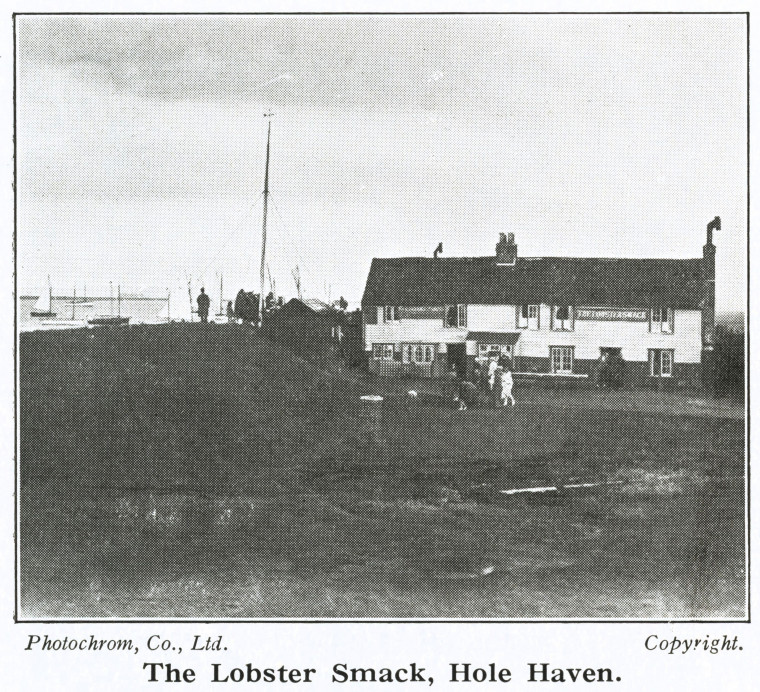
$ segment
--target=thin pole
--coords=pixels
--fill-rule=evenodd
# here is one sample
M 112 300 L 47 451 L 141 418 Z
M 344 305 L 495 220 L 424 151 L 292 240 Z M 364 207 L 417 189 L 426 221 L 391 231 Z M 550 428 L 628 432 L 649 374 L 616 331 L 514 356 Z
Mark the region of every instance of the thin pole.
M 109 284 L 110 304 L 110 313 L 113 317 L 113 290 L 112 281 L 110 281 Z
M 72 309 L 72 318 L 70 319 L 74 320 L 75 318 L 76 295 L 76 290 L 75 285 L 73 290 Z
M 219 314 L 223 314 L 223 274 L 220 274 L 220 291 Z
M 121 302 L 120 285 L 118 285 L 117 288 L 117 307 L 118 313 L 117 311 L 117 316 L 120 317 L 120 306 Z
M 269 189 L 269 171 L 270 149 L 271 119 L 268 123 L 264 187 L 263 208 L 262 243 L 260 277 L 260 290 L 258 311 L 259 327 L 263 322 L 263 303 L 264 293 L 265 271 L 266 240 L 267 228 L 267 212 Z M 270 119 L 271 113 L 264 116 Z

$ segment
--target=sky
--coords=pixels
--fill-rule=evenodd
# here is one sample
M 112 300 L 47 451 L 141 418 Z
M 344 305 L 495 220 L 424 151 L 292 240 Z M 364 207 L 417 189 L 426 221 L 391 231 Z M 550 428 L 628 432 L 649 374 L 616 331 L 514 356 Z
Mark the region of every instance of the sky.
M 746 291 L 747 191 L 746 28 L 742 15 L 237 16 L 17 16 L 17 187 L 19 292 L 37 294 L 51 277 L 54 293 L 107 293 L 110 281 L 123 290 L 163 294 L 180 286 L 206 284 L 216 300 L 220 274 L 229 299 L 242 287 L 258 291 L 267 121 L 263 114 L 272 112 L 267 258 L 278 294 L 294 296 L 293 271 L 298 266 L 305 296 L 359 301 L 373 256 L 429 256 L 441 241 L 446 256 L 492 255 L 500 232 L 514 232 L 521 256 L 700 257 L 707 222 L 720 214 L 724 229 L 716 234 L 718 310 L 743 310 Z

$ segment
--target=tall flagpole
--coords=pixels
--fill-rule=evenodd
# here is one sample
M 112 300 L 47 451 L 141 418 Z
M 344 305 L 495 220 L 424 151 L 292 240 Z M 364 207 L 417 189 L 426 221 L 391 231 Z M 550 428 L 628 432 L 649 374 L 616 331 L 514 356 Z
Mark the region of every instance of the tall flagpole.
M 268 126 L 264 185 L 262 241 L 260 276 L 260 290 L 258 310 L 259 327 L 263 324 L 264 289 L 265 275 L 265 261 L 266 245 L 267 223 L 267 211 L 269 191 L 269 168 L 270 150 L 271 118 L 272 114 L 271 112 L 264 115 L 268 120 Z

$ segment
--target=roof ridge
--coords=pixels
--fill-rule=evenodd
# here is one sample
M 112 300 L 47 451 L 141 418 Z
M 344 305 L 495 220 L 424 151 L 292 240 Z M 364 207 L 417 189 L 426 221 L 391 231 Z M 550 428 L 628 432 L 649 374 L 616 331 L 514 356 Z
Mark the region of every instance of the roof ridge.
M 607 261 L 645 261 L 652 262 L 671 261 L 675 262 L 694 261 L 702 261 L 702 257 L 591 257 L 569 256 L 518 256 L 517 260 L 542 260 L 579 261 L 577 260 L 590 261 L 600 260 Z M 458 256 L 440 257 L 434 258 L 429 256 L 373 257 L 372 261 L 378 260 L 384 261 L 424 260 L 432 262 L 441 262 L 457 260 L 496 260 L 495 255 L 487 255 L 485 256 Z

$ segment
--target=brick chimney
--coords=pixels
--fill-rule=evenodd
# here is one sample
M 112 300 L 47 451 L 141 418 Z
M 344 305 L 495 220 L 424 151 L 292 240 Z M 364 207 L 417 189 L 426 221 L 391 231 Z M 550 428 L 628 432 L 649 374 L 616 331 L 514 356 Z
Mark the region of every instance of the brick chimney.
M 500 233 L 499 240 L 496 246 L 496 261 L 497 265 L 506 266 L 515 266 L 517 257 L 517 246 L 514 241 L 515 241 L 514 233 L 510 232 L 507 236 L 505 233 Z
M 714 387 L 715 373 L 714 351 L 715 337 L 715 261 L 716 249 L 712 238 L 714 230 L 721 230 L 721 218 L 717 216 L 707 226 L 707 234 L 706 243 L 703 247 L 702 276 L 703 284 L 702 311 L 702 373 L 704 386 L 711 391 Z

